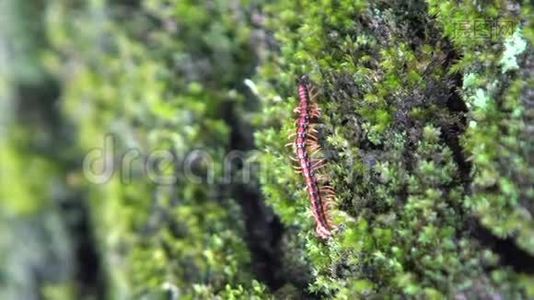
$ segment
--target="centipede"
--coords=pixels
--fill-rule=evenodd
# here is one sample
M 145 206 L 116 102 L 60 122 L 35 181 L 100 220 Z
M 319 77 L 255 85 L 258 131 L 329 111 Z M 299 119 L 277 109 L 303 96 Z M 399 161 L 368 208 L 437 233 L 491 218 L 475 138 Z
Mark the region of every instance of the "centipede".
M 312 84 L 308 76 L 304 75 L 297 80 L 298 86 L 298 104 L 294 111 L 297 116 L 295 123 L 296 127 L 295 137 L 293 143 L 296 157 L 292 159 L 299 164 L 294 167 L 298 173 L 302 175 L 305 182 L 305 186 L 309 200 L 311 204 L 311 210 L 316 225 L 315 232 L 320 239 L 327 239 L 332 236 L 335 228 L 333 224 L 330 212 L 331 207 L 335 199 L 335 191 L 333 187 L 327 184 L 329 178 L 319 170 L 325 166 L 326 161 L 322 156 L 322 151 L 318 136 L 319 132 L 317 128 L 321 114 L 321 110 L 317 102 L 318 91 Z

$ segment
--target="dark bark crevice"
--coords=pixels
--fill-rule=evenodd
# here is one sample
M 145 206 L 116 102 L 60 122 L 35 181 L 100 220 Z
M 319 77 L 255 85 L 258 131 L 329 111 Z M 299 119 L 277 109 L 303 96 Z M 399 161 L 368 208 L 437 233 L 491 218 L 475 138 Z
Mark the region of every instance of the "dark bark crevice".
M 106 299 L 107 288 L 106 284 L 107 280 L 102 264 L 102 260 L 99 252 L 97 248 L 97 242 L 94 235 L 91 215 L 88 207 L 81 198 L 72 198 L 60 203 L 60 210 L 63 217 L 73 245 L 73 256 L 75 260 L 74 276 L 77 288 L 78 299 L 84 299 L 94 297 L 97 299 Z
M 499 238 L 491 233 L 491 231 L 481 224 L 477 219 L 473 217 L 468 221 L 470 234 L 482 245 L 489 248 L 498 255 L 500 259 L 499 263 L 502 265 L 509 266 L 515 271 L 521 273 L 534 274 L 534 257 L 524 250 L 523 250 L 516 245 L 514 237 Z
M 251 254 L 252 264 L 252 269 L 257 279 L 264 283 L 273 291 L 278 289 L 284 285 L 289 280 L 284 276 L 285 272 L 283 268 L 281 259 L 283 255 L 280 242 L 284 231 L 284 227 L 279 219 L 270 208 L 266 206 L 261 197 L 261 193 L 257 183 L 253 182 L 240 182 L 238 183 L 232 183 L 228 190 L 232 198 L 236 199 L 237 203 L 240 205 L 245 223 L 245 240 Z M 253 150 L 254 148 L 252 129 L 241 121 L 233 105 L 229 103 L 224 106 L 223 117 L 225 121 L 231 128 L 231 133 L 229 147 L 230 151 L 238 150 L 243 152 Z M 237 171 L 244 166 L 236 165 L 231 166 L 233 170 Z
M 59 111 L 58 103 L 60 88 L 57 82 L 47 77 L 36 83 L 21 84 L 17 86 L 18 105 L 17 110 L 18 121 L 24 124 L 30 131 L 39 131 L 39 135 L 32 135 L 28 143 L 33 155 L 41 156 L 54 162 L 54 164 L 60 167 L 60 175 L 65 176 L 71 169 L 78 169 L 78 162 L 72 159 L 67 153 L 73 144 L 72 132 L 66 131 L 67 126 Z M 94 297 L 105 300 L 107 291 L 105 272 L 102 267 L 101 257 L 98 247 L 98 243 L 94 237 L 92 220 L 90 216 L 90 209 L 81 195 L 65 186 L 62 186 L 66 193 L 74 195 L 54 199 L 72 246 L 71 252 L 74 259 L 73 277 L 76 288 L 77 298 L 82 299 Z M 46 284 L 43 280 L 38 284 Z

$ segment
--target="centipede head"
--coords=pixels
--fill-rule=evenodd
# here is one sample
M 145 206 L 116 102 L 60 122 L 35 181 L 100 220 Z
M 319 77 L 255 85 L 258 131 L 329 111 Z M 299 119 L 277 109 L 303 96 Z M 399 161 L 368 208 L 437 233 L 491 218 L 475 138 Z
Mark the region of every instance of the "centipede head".
M 306 86 L 310 85 L 311 82 L 308 75 L 307 74 L 303 74 L 305 75 L 300 76 L 297 81 L 298 84 L 308 85 Z

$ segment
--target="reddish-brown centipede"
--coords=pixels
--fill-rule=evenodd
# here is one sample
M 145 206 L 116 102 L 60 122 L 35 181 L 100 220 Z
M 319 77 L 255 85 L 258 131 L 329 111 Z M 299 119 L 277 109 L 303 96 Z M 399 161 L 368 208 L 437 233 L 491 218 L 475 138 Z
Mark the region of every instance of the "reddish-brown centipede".
M 311 203 L 312 213 L 316 223 L 316 232 L 319 237 L 325 239 L 332 235 L 333 226 L 329 211 L 330 206 L 335 196 L 333 187 L 322 184 L 319 179 L 322 176 L 318 174 L 317 170 L 323 166 L 325 162 L 324 159 L 315 158 L 320 151 L 320 145 L 318 141 L 317 130 L 315 127 L 315 121 L 320 117 L 320 109 L 315 100 L 317 94 L 313 94 L 313 88 L 307 76 L 305 75 L 299 78 L 298 85 L 299 104 L 293 111 L 299 115 L 296 121 L 297 128 L 294 143 L 296 156 L 296 160 L 299 165 L 296 170 L 304 176 L 306 185 L 306 189 Z

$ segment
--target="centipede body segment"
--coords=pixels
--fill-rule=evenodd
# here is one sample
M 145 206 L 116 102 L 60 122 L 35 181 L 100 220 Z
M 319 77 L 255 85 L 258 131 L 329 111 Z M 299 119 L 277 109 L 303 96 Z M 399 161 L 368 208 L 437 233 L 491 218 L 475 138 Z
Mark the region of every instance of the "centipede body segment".
M 321 149 L 318 139 L 318 131 L 314 128 L 317 120 L 320 116 L 320 110 L 315 100 L 316 95 L 308 77 L 304 75 L 298 80 L 298 89 L 299 103 L 295 110 L 298 116 L 296 122 L 296 136 L 294 142 L 296 158 L 298 165 L 298 170 L 304 178 L 308 195 L 311 205 L 312 213 L 316 223 L 316 232 L 319 237 L 325 239 L 332 235 L 333 226 L 329 211 L 335 195 L 333 188 L 324 184 L 318 179 L 322 177 L 317 171 L 325 164 L 325 159 L 316 158 Z

